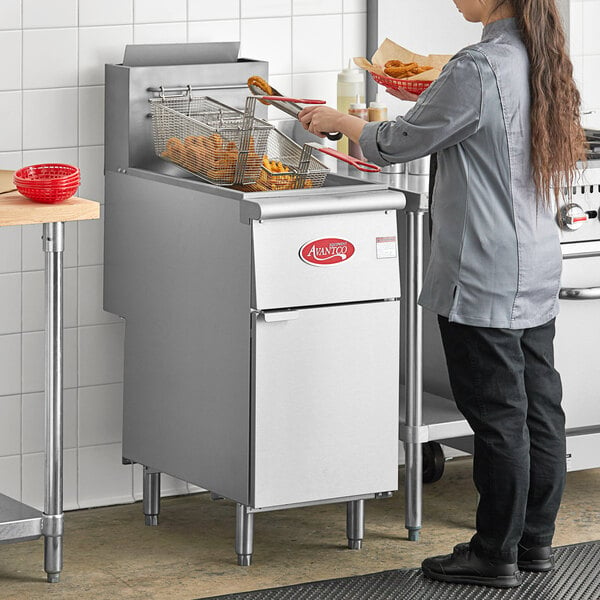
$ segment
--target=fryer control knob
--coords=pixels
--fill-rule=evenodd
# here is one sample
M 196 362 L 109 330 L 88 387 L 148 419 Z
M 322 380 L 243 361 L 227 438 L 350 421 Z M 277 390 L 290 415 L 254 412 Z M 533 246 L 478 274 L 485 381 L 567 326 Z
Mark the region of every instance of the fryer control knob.
M 564 229 L 574 231 L 580 228 L 583 224 L 589 220 L 589 216 L 579 204 L 568 204 L 561 209 L 561 227 Z

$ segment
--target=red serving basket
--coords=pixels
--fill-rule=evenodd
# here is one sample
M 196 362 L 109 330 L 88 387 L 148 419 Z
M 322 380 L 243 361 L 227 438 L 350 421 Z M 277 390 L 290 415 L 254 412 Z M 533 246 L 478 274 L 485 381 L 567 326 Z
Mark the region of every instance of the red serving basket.
M 47 203 L 55 203 L 60 202 L 73 196 L 80 184 L 80 172 L 78 168 L 70 165 L 53 163 L 23 167 L 14 174 L 13 181 L 18 191 L 24 196 L 36 202 Z
M 399 89 L 403 89 L 418 96 L 434 82 L 432 81 L 402 79 L 384 76 L 371 72 L 373 80 L 384 87 L 398 90 Z

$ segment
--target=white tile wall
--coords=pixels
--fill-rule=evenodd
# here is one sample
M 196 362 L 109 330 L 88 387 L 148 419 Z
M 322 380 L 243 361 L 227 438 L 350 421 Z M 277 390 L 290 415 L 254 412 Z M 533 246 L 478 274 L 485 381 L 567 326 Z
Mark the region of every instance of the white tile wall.
M 17 226 L 12 227 L 4 227 L 0 229 L 0 273 L 8 273 L 21 271 L 21 227 Z
M 293 0 L 293 11 L 295 15 L 305 15 L 328 14 L 339 14 L 343 12 L 343 5 L 342 0 L 327 0 L 325 3 L 321 0 Z M 326 34 L 330 34 L 329 30 Z
M 12 333 L 17 333 L 21 331 L 21 275 L 17 273 L 0 275 L 0 288 L 2 291 L 2 309 L 0 312 L 0 335 Z
M 134 0 L 134 19 L 135 23 L 166 23 L 176 21 L 186 21 L 187 17 L 187 0 L 170 0 L 166 2 L 163 0 Z
M 222 20 L 206 21 L 190 22 L 188 25 L 188 42 L 205 42 L 236 41 L 240 41 L 240 28 L 239 19 L 234 20 Z
M 84 146 L 102 145 L 104 142 L 104 86 L 91 86 L 89 87 L 81 87 L 79 91 L 79 121 L 78 125 L 79 145 Z
M 179 22 L 175 23 L 158 23 L 134 25 L 134 43 L 139 44 L 168 43 L 185 43 L 187 40 L 187 24 L 184 22 Z
M 0 170 L 43 162 L 63 162 L 78 165 L 83 175 L 79 195 L 103 202 L 104 64 L 121 61 L 126 43 L 241 41 L 241 55 L 270 61 L 270 80 L 281 92 L 322 98 L 335 105 L 336 74 L 351 56 L 365 53 L 366 0 L 219 0 L 101 0 L 0 0 Z M 67 224 L 65 240 L 65 389 L 64 393 L 65 507 L 70 509 L 133 501 L 141 497 L 141 466 L 122 466 L 121 438 L 124 322 L 102 310 L 103 220 Z M 43 261 L 40 226 L 0 228 L 0 491 L 41 508 L 43 501 L 44 402 Z M 197 487 L 163 475 L 162 494 L 176 494 L 200 491 Z M 274 110 L 269 117 L 278 119 L 284 116 Z
M 0 381 L 0 397 L 8 395 L 12 395 L 21 393 L 21 335 L 0 335 L 0 362 L 3 372 Z M 7 434 L 6 427 L 2 425 L 2 434 Z
M 11 61 L 4 58 L 0 63 L 0 91 L 21 89 L 22 71 L 21 65 L 22 61 L 22 39 L 23 33 L 19 30 L 13 31 L 0 31 L 0 56 L 5 57 L 11 57 Z
M 23 91 L 23 149 L 64 148 L 77 146 L 77 131 L 78 89 L 74 88 L 50 89 Z
M 86 507 L 124 503 L 133 501 L 133 480 L 132 476 L 133 470 L 131 465 L 121 465 L 121 443 L 116 444 L 105 444 L 79 448 L 78 475 L 78 498 L 80 507 Z
M 23 28 L 36 28 L 73 27 L 77 25 L 77 8 L 78 0 L 52 0 L 52 3 L 47 0 L 22 0 Z
M 284 18 L 256 19 L 243 19 L 241 25 L 241 43 L 240 54 L 245 57 L 251 57 L 269 61 L 269 74 L 276 74 L 292 73 L 292 20 L 289 16 Z
M 79 85 L 104 85 L 104 64 L 109 63 L 117 63 L 122 61 L 124 46 L 133 43 L 133 25 L 122 25 L 124 26 L 101 27 L 79 27 L 79 49 L 78 53 L 79 65 Z
M 327 14 L 321 15 L 301 16 L 294 18 L 294 31 L 292 47 L 293 58 L 292 69 L 294 73 L 336 71 L 342 63 L 342 45 L 343 35 L 342 30 L 343 18 L 341 14 Z
M 112 443 L 120 443 L 122 439 L 122 426 L 123 388 L 122 383 L 79 388 L 79 424 L 78 433 L 80 446 L 91 446 Z
M 102 0 L 102 3 L 97 0 L 79 0 L 79 27 L 92 26 L 130 24 L 133 20 L 133 0 Z
M 16 456 L 0 457 L 0 492 L 17 500 L 21 500 L 21 455 L 14 455 Z
M 13 151 L 22 148 L 22 92 L 0 92 L 0 112 L 3 116 L 2 131 L 2 135 L 0 135 L 0 151 Z
M 203 21 L 233 19 L 239 19 L 240 13 L 240 4 L 239 0 L 221 0 L 218 2 L 206 2 L 206 0 L 188 0 L 188 21 Z M 285 2 L 278 2 L 278 4 L 285 4 Z M 248 2 L 244 4 L 254 4 Z
M 0 397 L 0 423 L 2 423 L 4 428 L 4 434 L 0 439 L 0 456 L 8 456 L 20 454 L 21 448 L 21 396 L 14 395 Z
M 21 0 L 3 0 L 0 4 L 0 29 L 17 29 L 21 27 L 21 19 L 22 13 L 21 4 Z
M 290 16 L 292 13 L 292 0 L 262 0 L 258 2 L 246 1 L 247 2 L 241 1 L 241 14 L 242 18 L 279 17 L 284 16 Z
M 24 30 L 23 35 L 23 89 L 76 87 L 78 75 L 77 68 L 77 30 L 73 28 L 65 29 L 56 29 Z
M 99 145 L 97 146 L 79 146 L 79 167 L 81 171 L 81 185 L 79 191 L 81 197 L 92 199 L 104 203 L 104 176 L 103 172 L 104 164 L 104 147 Z M 82 223 L 78 224 L 81 228 Z
M 22 158 L 22 152 L 0 152 L 0 168 L 3 169 L 15 170 L 21 167 L 23 163 Z

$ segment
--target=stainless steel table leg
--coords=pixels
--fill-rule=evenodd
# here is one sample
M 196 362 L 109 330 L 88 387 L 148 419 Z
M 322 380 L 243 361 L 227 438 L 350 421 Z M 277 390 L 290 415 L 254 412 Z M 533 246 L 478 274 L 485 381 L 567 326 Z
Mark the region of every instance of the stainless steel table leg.
M 362 543 L 364 536 L 364 500 L 347 501 L 347 529 L 348 546 L 350 549 L 359 550 L 362 548 Z
M 251 566 L 253 548 L 253 534 L 254 514 L 248 511 L 248 507 L 238 503 L 236 506 L 236 549 L 238 566 Z
M 143 480 L 143 508 L 145 516 L 145 524 L 148 526 L 157 526 L 158 524 L 160 509 L 160 472 L 154 470 L 144 465 Z
M 43 249 L 45 253 L 46 326 L 45 372 L 45 412 L 46 430 L 45 481 L 45 495 L 43 521 L 44 546 L 45 554 L 44 565 L 48 582 L 55 583 L 59 581 L 63 563 L 62 548 L 63 522 L 63 359 L 63 276 L 64 222 L 43 224 Z
M 407 258 L 406 343 L 406 426 L 409 428 L 422 426 L 422 310 L 417 301 L 422 287 L 423 273 L 423 212 L 418 210 L 407 212 Z M 405 525 L 408 530 L 409 541 L 418 541 L 422 522 L 422 457 L 421 444 L 418 440 L 404 443 L 406 472 L 405 485 Z

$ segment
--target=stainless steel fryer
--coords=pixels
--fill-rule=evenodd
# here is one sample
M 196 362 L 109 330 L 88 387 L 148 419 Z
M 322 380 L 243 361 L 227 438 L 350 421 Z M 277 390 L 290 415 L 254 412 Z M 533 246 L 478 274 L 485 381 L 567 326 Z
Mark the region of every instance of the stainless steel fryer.
M 404 194 L 387 190 L 387 185 L 329 173 L 320 189 L 248 192 L 210 185 L 154 155 L 148 101 L 162 87 L 192 88 L 232 106 L 243 107 L 249 75 L 267 76 L 267 64 L 259 61 L 220 59 L 214 44 L 171 51 L 171 64 L 145 65 L 139 55 L 132 65 L 106 65 L 106 170 L 104 308 L 126 319 L 124 387 L 123 460 L 144 465 L 144 510 L 147 525 L 158 524 L 161 473 L 168 473 L 237 503 L 236 551 L 240 565 L 251 564 L 254 513 L 337 501 L 347 503 L 347 533 L 349 548 L 362 547 L 365 499 L 389 496 L 398 486 L 399 277 L 396 211 L 404 207 Z M 148 54 L 161 57 L 160 47 Z M 212 62 L 201 65 L 205 53 Z M 220 46 L 230 55 L 230 44 Z

